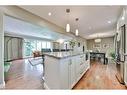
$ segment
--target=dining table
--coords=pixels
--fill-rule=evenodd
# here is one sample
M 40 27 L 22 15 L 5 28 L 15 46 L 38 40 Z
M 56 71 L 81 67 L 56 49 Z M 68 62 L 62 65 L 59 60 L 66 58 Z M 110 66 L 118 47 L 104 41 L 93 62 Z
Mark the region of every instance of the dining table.
M 101 55 L 102 58 L 103 56 L 104 62 L 102 63 L 106 64 L 105 59 L 106 61 L 106 56 L 104 55 L 107 55 L 103 52 L 90 52 L 90 55 Z

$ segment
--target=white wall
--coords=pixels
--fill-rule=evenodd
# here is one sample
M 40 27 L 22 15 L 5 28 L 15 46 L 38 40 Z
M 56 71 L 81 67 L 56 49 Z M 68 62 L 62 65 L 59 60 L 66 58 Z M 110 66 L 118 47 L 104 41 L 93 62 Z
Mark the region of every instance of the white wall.
M 83 45 L 85 49 L 86 52 L 87 50 L 87 44 L 86 39 L 85 39 L 78 37 L 77 36 L 76 41 L 80 43 L 80 47 L 78 47 L 78 43 L 75 45 L 74 50 L 76 52 L 82 52 L 83 50 Z
M 115 49 L 114 48 L 114 37 L 107 37 L 105 38 L 101 38 L 101 43 L 100 41 L 101 48 L 97 48 L 101 51 L 99 52 L 107 52 L 107 50 Z M 92 40 L 87 40 L 87 48 L 90 50 L 96 50 L 96 48 L 94 48 L 95 41 L 93 40 L 95 39 L 90 39 Z M 109 45 L 109 47 L 105 48 L 102 46 L 105 44 Z
M 2 11 L 0 9 L 0 88 L 2 88 L 3 87 L 5 83 L 4 82 L 4 38 L 3 25 L 3 19 L 4 15 Z

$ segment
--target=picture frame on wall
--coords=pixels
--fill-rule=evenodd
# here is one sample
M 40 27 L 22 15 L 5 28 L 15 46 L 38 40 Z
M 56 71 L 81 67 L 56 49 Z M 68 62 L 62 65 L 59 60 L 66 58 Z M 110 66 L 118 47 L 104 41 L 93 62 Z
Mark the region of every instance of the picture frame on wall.
M 99 43 L 95 43 L 93 46 L 93 48 L 101 48 L 101 44 Z
M 109 48 L 109 44 L 103 44 L 103 48 Z

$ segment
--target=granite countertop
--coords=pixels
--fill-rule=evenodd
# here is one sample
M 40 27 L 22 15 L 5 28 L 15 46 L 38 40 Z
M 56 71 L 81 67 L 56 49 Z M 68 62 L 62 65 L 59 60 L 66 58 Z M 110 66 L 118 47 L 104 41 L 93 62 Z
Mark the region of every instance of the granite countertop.
M 85 54 L 84 52 L 81 53 L 77 52 L 79 53 L 73 52 L 51 52 L 49 53 L 44 53 L 44 55 L 45 55 L 59 59 L 70 57 L 78 55 Z

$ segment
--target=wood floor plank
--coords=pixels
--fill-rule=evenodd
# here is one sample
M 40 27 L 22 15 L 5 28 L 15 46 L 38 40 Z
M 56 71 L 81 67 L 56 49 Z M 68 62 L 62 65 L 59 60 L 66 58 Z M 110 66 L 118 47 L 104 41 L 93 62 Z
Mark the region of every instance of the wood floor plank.
M 5 89 L 44 89 L 43 84 L 42 78 L 43 70 L 43 65 L 41 64 L 34 66 L 33 66 L 29 63 L 27 59 L 23 60 L 19 60 L 13 61 L 10 69 L 8 73 L 8 76 L 6 78 L 6 82 Z
M 32 65 L 28 63 L 27 59 L 23 59 L 25 60 L 17 60 L 13 62 L 9 71 L 8 76 L 6 79 L 6 85 L 5 89 L 44 89 L 42 78 L 43 70 L 43 66 L 41 64 L 36 66 L 32 66 Z M 103 65 L 102 63 L 94 61 L 95 62 L 91 62 L 91 67 L 78 83 L 76 85 L 73 89 L 75 90 L 78 89 L 126 89 L 126 87 L 118 82 L 118 81 L 115 75 L 116 75 L 117 71 L 115 64 L 113 64 Z
M 114 63 L 106 65 L 101 64 L 103 63 L 97 62 L 95 62 L 95 61 L 91 63 L 91 68 L 89 70 L 76 85 L 73 89 L 126 89 L 126 87 L 118 82 L 118 81 L 115 75 L 116 75 L 117 71 L 116 67 Z

